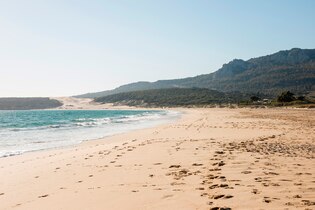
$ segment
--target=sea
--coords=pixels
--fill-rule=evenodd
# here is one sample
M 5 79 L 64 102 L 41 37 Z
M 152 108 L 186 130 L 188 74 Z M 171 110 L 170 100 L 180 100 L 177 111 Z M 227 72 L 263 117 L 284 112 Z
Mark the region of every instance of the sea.
M 153 110 L 31 110 L 29 111 L 0 111 L 0 157 L 4 157 L 21 154 L 27 152 L 49 149 L 66 147 L 78 144 L 83 141 L 97 139 L 108 136 L 133 130 L 150 127 L 177 119 L 181 114 L 175 111 Z

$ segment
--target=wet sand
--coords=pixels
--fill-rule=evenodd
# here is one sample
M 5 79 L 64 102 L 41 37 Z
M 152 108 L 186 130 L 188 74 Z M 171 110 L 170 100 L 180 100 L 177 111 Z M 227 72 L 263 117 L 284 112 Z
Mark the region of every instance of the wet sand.
M 173 209 L 219 209 L 223 210 L 234 209 L 315 209 L 315 110 L 273 109 L 181 109 L 184 113 L 182 118 L 176 122 L 87 142 L 70 148 L 36 152 L 0 159 L 0 209 L 88 209 Z

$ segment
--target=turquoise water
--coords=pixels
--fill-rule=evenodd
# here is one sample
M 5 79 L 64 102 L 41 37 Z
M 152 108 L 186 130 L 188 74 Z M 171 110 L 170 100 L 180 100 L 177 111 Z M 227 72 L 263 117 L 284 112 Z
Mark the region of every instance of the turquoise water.
M 63 147 L 77 144 L 85 140 L 95 139 L 135 129 L 143 128 L 155 125 L 169 120 L 175 118 L 178 114 L 173 112 L 163 111 L 120 110 L 37 110 L 33 111 L 0 111 L 0 157 L 9 156 L 31 151 Z

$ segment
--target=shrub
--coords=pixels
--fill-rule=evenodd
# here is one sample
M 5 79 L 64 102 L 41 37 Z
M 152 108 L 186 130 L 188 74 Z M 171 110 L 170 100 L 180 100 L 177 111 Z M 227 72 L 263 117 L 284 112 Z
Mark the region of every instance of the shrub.
M 256 96 L 251 96 L 250 99 L 253 103 L 254 102 L 260 100 L 260 98 Z
M 278 96 L 277 101 L 280 102 L 290 102 L 296 100 L 295 96 L 294 98 L 294 93 L 293 93 L 289 91 L 284 91 L 286 92 L 283 92 Z

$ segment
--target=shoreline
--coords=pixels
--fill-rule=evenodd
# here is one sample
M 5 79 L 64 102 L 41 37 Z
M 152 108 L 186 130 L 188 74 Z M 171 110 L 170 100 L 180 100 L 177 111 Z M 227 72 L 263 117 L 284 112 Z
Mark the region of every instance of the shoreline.
M 69 145 L 66 145 L 44 148 L 21 152 L 22 153 L 3 155 L 5 156 L 0 156 L 0 158 L 5 158 L 17 156 L 30 153 L 37 152 L 41 152 L 53 150 L 65 149 L 77 146 L 77 145 L 84 144 L 85 142 L 102 140 L 117 135 L 134 131 L 150 128 L 156 127 L 162 125 L 168 124 L 174 122 L 178 120 L 182 117 L 182 112 L 178 111 L 162 109 L 156 109 L 152 111 L 160 111 L 167 113 L 159 119 L 155 119 L 151 121 L 147 119 L 145 122 L 141 122 L 141 126 L 136 126 L 136 124 L 131 124 L 128 129 L 127 127 L 118 129 L 118 130 L 110 132 L 101 132 L 100 137 L 92 138 L 85 138 L 74 143 Z M 73 109 L 69 110 L 70 111 L 94 111 L 92 110 L 101 111 L 105 111 L 109 110 L 116 111 L 142 111 L 144 112 L 153 110 L 151 109 L 123 109 L 119 106 L 117 110 L 113 108 L 109 109 L 88 109 L 84 110 L 80 109 L 79 110 Z M 67 109 L 49 109 L 46 111 L 67 111 Z M 122 123 L 121 126 L 127 126 L 127 124 Z M 74 133 L 75 132 L 75 128 L 73 128 Z M 56 130 L 57 133 L 61 131 Z M 37 110 L 40 111 L 44 111 L 46 110 Z M 30 110 L 33 111 L 38 111 L 36 110 Z M 25 110 L 20 110 L 23 111 Z M 93 131 L 88 131 L 91 132 Z
M 0 159 L 0 209 L 7 209 L 48 209 L 210 209 L 216 207 L 238 209 L 282 209 L 289 208 L 302 209 L 315 207 L 315 199 L 313 195 L 315 187 L 314 179 L 315 171 L 313 167 L 315 142 L 313 130 L 314 122 L 314 110 L 238 109 L 179 109 L 183 112 L 180 118 L 172 122 L 145 129 L 136 130 L 100 139 L 86 141 L 68 148 L 38 151 Z

